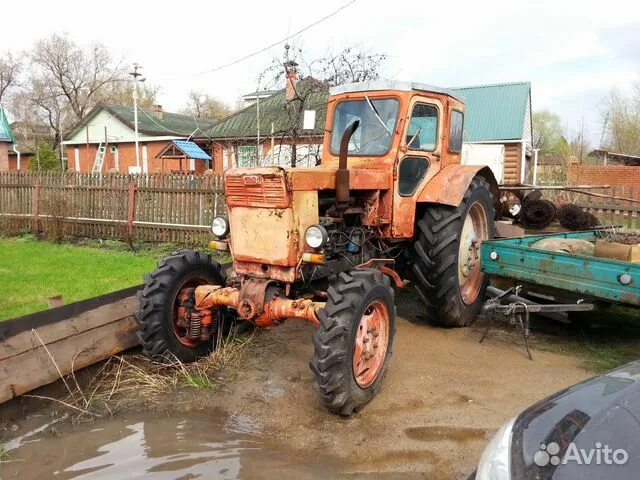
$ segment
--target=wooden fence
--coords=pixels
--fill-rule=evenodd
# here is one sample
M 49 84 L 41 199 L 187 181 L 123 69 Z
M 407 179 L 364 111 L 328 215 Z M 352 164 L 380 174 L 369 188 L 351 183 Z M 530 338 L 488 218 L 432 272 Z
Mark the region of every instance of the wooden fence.
M 600 221 L 602 225 L 618 225 L 628 229 L 640 230 L 640 185 L 624 185 L 620 186 L 610 186 L 603 188 L 594 188 L 584 193 L 557 191 L 548 191 L 544 192 L 545 197 L 557 203 L 571 202 L 576 204 L 585 210 L 595 215 Z M 606 198 L 598 196 L 589 195 L 589 193 L 609 197 L 618 197 L 616 198 Z
M 27 229 L 45 233 L 51 237 L 70 235 L 98 238 L 112 238 L 126 240 L 186 243 L 200 243 L 210 238 L 209 228 L 214 215 L 224 212 L 224 189 L 222 177 L 213 175 L 171 174 L 125 175 L 99 175 L 59 172 L 0 172 L 0 232 L 11 233 Z

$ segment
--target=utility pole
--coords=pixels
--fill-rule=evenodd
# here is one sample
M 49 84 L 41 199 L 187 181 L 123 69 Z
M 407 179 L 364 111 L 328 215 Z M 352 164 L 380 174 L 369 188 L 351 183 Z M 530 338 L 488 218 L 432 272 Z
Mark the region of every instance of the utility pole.
M 134 63 L 133 66 L 134 70 L 128 74 L 132 76 L 134 84 L 133 92 L 134 110 L 134 120 L 135 142 L 135 147 L 136 169 L 137 173 L 141 173 L 139 155 L 138 121 L 138 108 L 137 104 L 138 98 L 138 82 L 143 82 L 147 79 L 142 78 L 142 73 L 138 72 L 143 67 L 137 63 Z

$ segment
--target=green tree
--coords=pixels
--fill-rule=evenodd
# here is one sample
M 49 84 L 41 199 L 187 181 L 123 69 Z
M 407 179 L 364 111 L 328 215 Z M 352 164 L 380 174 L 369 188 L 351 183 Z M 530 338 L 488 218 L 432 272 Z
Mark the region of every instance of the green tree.
M 540 155 L 547 156 L 558 156 L 565 157 L 569 152 L 569 145 L 567 141 L 565 132 L 561 124 L 561 120 L 559 116 L 547 110 L 543 110 L 533 113 L 533 147 L 540 150 Z
M 30 170 L 39 171 L 44 171 L 61 170 L 61 166 L 56 152 L 52 146 L 48 144 L 39 144 L 35 155 L 32 159 L 29 166 Z

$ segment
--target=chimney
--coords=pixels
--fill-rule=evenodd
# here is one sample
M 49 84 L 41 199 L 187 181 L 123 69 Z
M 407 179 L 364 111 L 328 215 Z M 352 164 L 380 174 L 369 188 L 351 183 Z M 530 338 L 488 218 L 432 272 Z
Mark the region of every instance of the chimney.
M 286 85 L 286 91 L 285 95 L 286 101 L 290 101 L 294 99 L 297 95 L 296 91 L 298 80 L 298 75 L 297 68 L 298 64 L 295 61 L 291 60 L 286 62 L 285 61 Z
M 161 120 L 163 119 L 163 112 L 162 105 L 153 105 L 153 109 L 152 112 L 155 117 Z

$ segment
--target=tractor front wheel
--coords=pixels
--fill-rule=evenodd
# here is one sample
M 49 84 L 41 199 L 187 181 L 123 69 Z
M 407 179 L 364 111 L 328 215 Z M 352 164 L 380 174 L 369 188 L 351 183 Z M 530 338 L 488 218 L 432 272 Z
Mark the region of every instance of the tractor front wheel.
M 349 416 L 361 408 L 372 399 L 381 387 L 393 349 L 395 329 L 395 316 L 394 293 L 388 277 L 377 270 L 355 270 L 349 273 L 341 273 L 331 279 L 326 307 L 318 312 L 320 326 L 313 336 L 314 352 L 310 367 L 314 374 L 324 403 L 329 411 L 342 415 Z
M 137 292 L 140 308 L 134 317 L 139 327 L 137 335 L 143 348 L 143 353 L 153 359 L 168 362 L 180 361 L 185 363 L 192 362 L 210 353 L 214 347 L 222 312 L 214 312 L 214 319 L 209 340 L 200 340 L 195 334 L 198 326 L 189 324 L 184 312 L 189 308 L 188 292 L 197 286 L 207 284 L 224 285 L 226 280 L 220 264 L 212 259 L 208 253 L 185 250 L 174 254 L 159 262 L 156 270 L 145 276 L 145 286 Z

